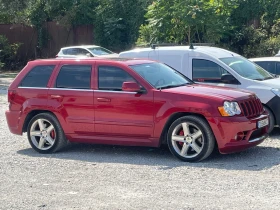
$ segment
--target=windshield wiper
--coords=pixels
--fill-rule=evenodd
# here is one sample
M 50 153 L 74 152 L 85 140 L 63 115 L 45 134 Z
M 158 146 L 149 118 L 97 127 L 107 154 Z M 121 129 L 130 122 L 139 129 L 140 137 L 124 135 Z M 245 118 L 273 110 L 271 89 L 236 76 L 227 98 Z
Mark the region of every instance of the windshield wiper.
M 273 77 L 266 77 L 262 80 L 266 80 L 273 79 Z M 275 76 L 275 78 L 276 78 L 276 77 Z
M 158 90 L 165 89 L 173 88 L 187 85 L 188 84 L 190 83 L 183 83 L 185 84 L 174 85 L 170 85 L 162 86 L 157 88 Z

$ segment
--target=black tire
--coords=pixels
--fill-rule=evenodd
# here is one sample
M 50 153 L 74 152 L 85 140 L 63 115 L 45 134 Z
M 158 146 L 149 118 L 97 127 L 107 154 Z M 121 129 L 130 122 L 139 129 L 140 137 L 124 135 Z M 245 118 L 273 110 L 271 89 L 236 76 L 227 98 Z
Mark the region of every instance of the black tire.
M 273 130 L 275 126 L 275 119 L 273 114 L 272 111 L 268 108 L 264 106 L 264 109 L 268 112 L 269 116 L 269 124 L 268 133 L 271 133 Z
M 59 122 L 55 116 L 53 114 L 49 113 L 40 113 L 32 118 L 29 123 L 27 129 L 27 134 L 29 142 L 33 149 L 38 152 L 41 153 L 45 154 L 57 152 L 67 145 L 67 140 L 65 136 L 64 132 Z M 53 135 L 52 138 L 48 133 L 47 128 L 51 128 L 51 124 L 53 126 L 51 130 L 51 131 Z M 42 134 L 44 130 L 45 134 L 44 132 L 46 138 L 51 137 L 52 143 L 48 143 L 50 139 L 46 140 L 45 139 Z M 41 124 L 38 122 L 43 122 L 42 124 L 44 125 L 45 129 L 41 129 L 39 124 Z M 41 146 L 45 147 L 43 148 L 39 148 L 40 146 L 40 141 L 42 137 L 43 139 Z M 34 135 L 34 133 L 41 133 L 40 136 Z
M 205 159 L 210 156 L 214 149 L 215 144 L 216 140 L 210 127 L 206 120 L 202 117 L 189 115 L 189 116 L 180 117 L 172 123 L 168 131 L 167 137 L 167 141 L 169 149 L 174 156 L 183 161 L 190 162 L 197 162 Z M 185 137 L 185 132 L 182 137 L 180 135 L 178 136 L 177 130 L 181 127 L 183 130 L 183 123 L 185 126 L 187 122 L 189 137 Z M 178 154 L 180 153 L 186 145 L 186 154 L 185 156 Z M 180 138 L 180 141 L 178 140 L 172 141 L 172 135 Z M 193 139 L 194 134 L 197 134 L 200 133 L 201 137 Z M 180 142 L 182 139 L 183 138 L 185 142 Z M 196 150 L 192 148 L 195 146 Z M 180 145 L 182 150 L 180 151 Z M 191 154 L 196 153 L 198 154 Z M 180 131 L 183 132 L 185 131 Z

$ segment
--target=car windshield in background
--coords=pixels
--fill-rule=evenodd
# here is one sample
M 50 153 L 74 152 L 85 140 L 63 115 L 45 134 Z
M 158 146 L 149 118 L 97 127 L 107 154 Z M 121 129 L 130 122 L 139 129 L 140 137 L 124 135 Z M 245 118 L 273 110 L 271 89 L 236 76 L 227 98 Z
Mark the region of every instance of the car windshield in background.
M 250 79 L 264 81 L 262 80 L 273 79 L 273 76 L 265 70 L 259 66 L 242 57 L 229 57 L 227 58 L 220 58 L 220 60 L 230 67 L 240 75 L 243 77 Z
M 109 50 L 106 49 L 101 47 L 95 47 L 93 48 L 88 48 L 88 50 L 89 50 L 95 55 L 104 55 L 115 54 Z
M 193 83 L 192 81 L 183 76 L 179 73 L 173 69 L 161 63 L 144 63 L 146 64 L 133 65 L 129 66 L 135 71 L 147 81 L 154 87 L 157 89 L 163 89 L 176 87 L 183 86 L 187 84 Z

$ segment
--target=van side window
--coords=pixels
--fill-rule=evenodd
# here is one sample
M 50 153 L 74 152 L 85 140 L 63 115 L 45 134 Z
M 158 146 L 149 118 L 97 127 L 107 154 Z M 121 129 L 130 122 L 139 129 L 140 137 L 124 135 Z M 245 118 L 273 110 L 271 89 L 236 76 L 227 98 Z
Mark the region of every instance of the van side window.
M 55 66 L 53 65 L 44 65 L 40 66 L 37 66 L 32 69 L 24 78 L 21 82 L 19 86 L 20 87 L 47 87 L 48 82 L 53 71 Z
M 109 66 L 99 66 L 98 71 L 98 89 L 101 90 L 121 91 L 122 91 L 122 86 L 123 82 L 134 81 L 136 81 L 125 71 L 117 67 Z
M 91 70 L 91 66 L 83 65 L 66 65 L 61 68 L 56 81 L 56 88 L 60 88 L 77 89 L 90 89 Z
M 192 75 L 193 81 L 199 82 L 218 83 L 222 83 L 221 78 L 223 75 L 228 74 L 229 74 L 226 70 L 217 64 L 211 61 L 202 59 L 193 59 L 192 66 L 192 71 L 193 69 Z

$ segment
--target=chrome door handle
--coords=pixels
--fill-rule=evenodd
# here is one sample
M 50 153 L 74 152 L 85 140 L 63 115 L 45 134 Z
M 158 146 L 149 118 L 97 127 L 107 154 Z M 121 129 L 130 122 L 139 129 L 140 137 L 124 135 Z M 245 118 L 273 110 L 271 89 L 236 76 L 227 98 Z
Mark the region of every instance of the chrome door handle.
M 64 96 L 58 95 L 51 95 L 50 97 L 53 99 L 59 99 L 63 97 Z
M 108 98 L 97 98 L 97 101 L 100 102 L 110 102 L 112 100 Z

